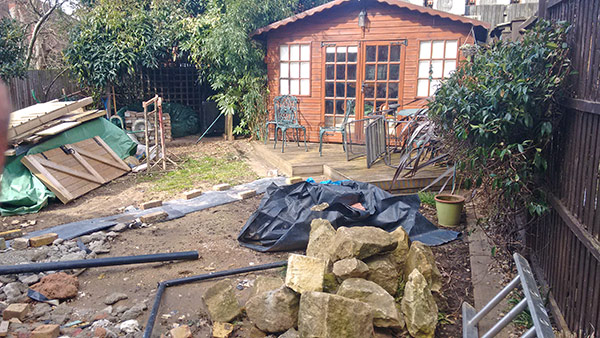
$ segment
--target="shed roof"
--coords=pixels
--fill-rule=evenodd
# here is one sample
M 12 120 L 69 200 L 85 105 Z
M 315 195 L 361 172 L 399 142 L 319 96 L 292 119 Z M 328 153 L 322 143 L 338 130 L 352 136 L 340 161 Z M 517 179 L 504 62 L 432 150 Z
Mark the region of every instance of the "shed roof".
M 427 7 L 416 5 L 400 0 L 371 0 L 412 11 L 415 11 L 424 14 L 447 19 L 457 22 L 471 25 L 482 28 L 486 30 L 490 28 L 490 24 L 474 19 L 437 10 Z M 257 36 L 282 27 L 293 22 L 309 17 L 321 12 L 326 11 L 341 4 L 348 3 L 356 0 L 334 0 L 292 16 L 273 23 L 264 27 L 258 29 L 251 34 L 251 36 Z

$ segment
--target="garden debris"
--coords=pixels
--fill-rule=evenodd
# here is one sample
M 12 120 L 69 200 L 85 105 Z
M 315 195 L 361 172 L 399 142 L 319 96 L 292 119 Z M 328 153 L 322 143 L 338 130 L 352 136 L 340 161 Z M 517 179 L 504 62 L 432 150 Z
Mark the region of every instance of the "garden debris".
M 214 185 L 213 188 L 214 191 L 223 191 L 228 190 L 232 187 L 229 184 L 225 183 L 222 184 Z
M 11 248 L 15 249 L 16 250 L 23 250 L 28 248 L 29 246 L 29 240 L 28 238 L 20 237 L 21 238 L 16 238 L 12 240 L 10 244 Z
M 9 320 L 15 318 L 16 318 L 22 321 L 29 312 L 30 310 L 30 305 L 27 303 L 14 303 L 16 304 L 11 304 L 3 310 L 2 317 L 3 320 Z
M 322 211 L 326 210 L 329 206 L 329 203 L 325 202 L 324 202 L 310 208 L 311 211 Z
M 268 333 L 282 332 L 297 325 L 299 304 L 300 296 L 284 285 L 279 288 L 271 291 L 267 291 L 250 298 L 246 304 L 246 311 L 249 319 L 261 330 Z
M 401 303 L 401 308 L 404 315 L 407 328 L 412 337 L 434 337 L 435 330 L 438 319 L 438 308 L 433 297 L 427 281 L 424 276 L 420 273 L 418 269 L 414 269 L 410 274 L 406 283 L 403 297 Z
M 23 231 L 20 229 L 13 229 L 15 230 L 11 230 L 0 232 L 0 237 L 4 238 L 6 240 L 10 240 L 15 238 L 20 237 L 23 235 Z
M 442 279 L 441 274 L 436 265 L 432 249 L 420 242 L 413 242 L 410 247 L 407 257 L 404 272 L 404 280 L 408 280 L 408 277 L 414 269 L 418 269 L 419 271 L 427 281 L 429 287 L 431 291 L 438 292 L 440 291 L 442 284 Z
M 168 217 L 168 213 L 164 211 L 157 211 L 152 213 L 140 216 L 140 220 L 144 223 L 155 223 L 163 221 L 167 219 Z
M 0 250 L 5 250 L 6 248 L 6 243 L 4 238 L 0 237 Z
M 198 196 L 202 195 L 202 190 L 200 189 L 196 189 L 192 190 L 184 192 L 184 198 L 187 200 L 198 197 Z
M 303 293 L 309 291 L 323 291 L 323 280 L 326 268 L 326 262 L 322 259 L 295 254 L 291 254 L 288 259 L 287 272 L 286 271 L 285 285 L 298 293 Z
M 9 321 L 2 320 L 0 323 L 0 337 L 6 337 L 8 333 L 9 327 Z
M 208 310 L 213 321 L 229 322 L 241 314 L 241 308 L 235 295 L 234 288 L 230 279 L 225 279 L 216 283 L 206 290 L 206 291 L 202 298 Z
M 243 200 L 246 199 L 251 198 L 257 195 L 255 190 L 245 190 L 247 191 L 243 191 L 239 193 L 238 192 L 238 197 Z
M 337 261 L 333 265 L 333 274 L 342 281 L 349 278 L 366 278 L 369 271 L 369 267 L 363 262 L 355 258 L 348 258 Z
M 146 210 L 148 209 L 157 207 L 162 206 L 163 202 L 162 200 L 150 200 L 152 201 L 145 202 L 140 204 L 140 209 L 142 210 Z
M 233 332 L 234 327 L 233 325 L 229 323 L 219 322 L 215 322 L 213 323 L 212 336 L 214 338 L 229 338 L 232 332 Z
M 294 176 L 286 179 L 286 184 L 288 185 L 292 185 L 303 181 L 302 177 Z
M 60 329 L 59 325 L 53 324 L 46 324 L 39 326 L 33 330 L 31 334 L 31 338 L 57 338 L 60 334 Z
M 67 299 L 76 297 L 78 292 L 79 284 L 77 277 L 72 275 L 69 275 L 63 272 L 51 274 L 43 277 L 40 282 L 31 286 L 31 289 L 41 293 L 49 299 Z
M 175 328 L 174 328 L 169 331 L 171 335 L 172 338 L 191 338 L 192 334 L 189 326 L 187 325 L 181 325 Z
M 54 233 L 49 233 L 29 238 L 30 246 L 33 247 L 37 247 L 49 245 L 53 243 L 58 237 L 58 234 Z
M 120 331 L 127 333 L 134 333 L 141 330 L 140 329 L 139 324 L 137 320 L 131 319 L 132 320 L 127 320 L 121 323 L 117 326 Z
M 104 303 L 108 305 L 112 305 L 116 303 L 121 300 L 124 300 L 128 298 L 128 296 L 127 294 L 115 292 L 111 294 L 105 298 Z

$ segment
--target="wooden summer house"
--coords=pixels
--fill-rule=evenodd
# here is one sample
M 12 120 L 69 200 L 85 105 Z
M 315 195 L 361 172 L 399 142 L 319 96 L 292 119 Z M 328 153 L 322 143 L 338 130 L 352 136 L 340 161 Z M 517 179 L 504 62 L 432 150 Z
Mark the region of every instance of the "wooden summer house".
M 335 0 L 259 29 L 252 34 L 255 39 L 266 42 L 267 52 L 265 60 L 268 70 L 268 83 L 271 105 L 275 96 L 287 94 L 298 97 L 300 123 L 307 127 L 308 141 L 318 142 L 319 128 L 340 123 L 343 118 L 346 102 L 356 99 L 356 109 L 351 118 L 358 120 L 385 105 L 400 103 L 400 109 L 420 108 L 434 92 L 437 85 L 455 69 L 463 57 L 460 47 L 466 44 L 472 44 L 477 40 L 485 40 L 489 25 L 477 20 L 395 0 Z M 334 134 L 326 141 L 341 142 L 340 134 Z

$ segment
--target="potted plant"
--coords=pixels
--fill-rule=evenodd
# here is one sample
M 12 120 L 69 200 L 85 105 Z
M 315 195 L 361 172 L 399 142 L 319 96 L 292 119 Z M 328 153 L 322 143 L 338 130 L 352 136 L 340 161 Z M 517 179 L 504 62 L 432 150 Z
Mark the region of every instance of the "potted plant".
M 449 227 L 457 226 L 460 222 L 460 219 L 465 199 L 463 196 L 451 194 L 439 194 L 435 196 L 438 224 Z

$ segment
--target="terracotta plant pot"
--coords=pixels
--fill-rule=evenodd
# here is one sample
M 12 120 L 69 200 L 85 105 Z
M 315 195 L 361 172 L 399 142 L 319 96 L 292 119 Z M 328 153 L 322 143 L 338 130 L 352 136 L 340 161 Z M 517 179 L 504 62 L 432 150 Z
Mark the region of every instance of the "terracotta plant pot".
M 465 198 L 459 195 L 447 194 L 440 194 L 435 196 L 437 215 L 439 224 L 444 226 L 451 227 L 457 226 L 460 222 L 460 219 L 465 199 Z

